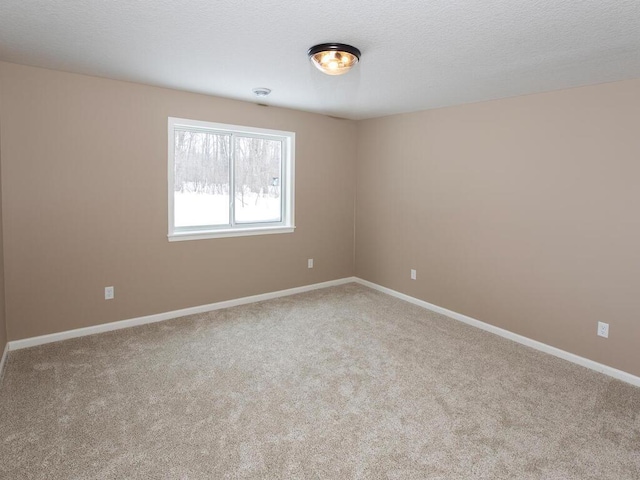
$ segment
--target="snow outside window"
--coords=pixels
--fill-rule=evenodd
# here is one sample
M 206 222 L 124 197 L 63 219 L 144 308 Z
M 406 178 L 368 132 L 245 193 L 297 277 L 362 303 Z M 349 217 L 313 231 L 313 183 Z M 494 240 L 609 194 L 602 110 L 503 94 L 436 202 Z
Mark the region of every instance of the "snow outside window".
M 252 235 L 293 232 L 294 133 L 182 119 L 170 117 L 168 122 L 169 146 L 168 154 L 169 162 L 169 240 L 190 240 L 228 236 Z

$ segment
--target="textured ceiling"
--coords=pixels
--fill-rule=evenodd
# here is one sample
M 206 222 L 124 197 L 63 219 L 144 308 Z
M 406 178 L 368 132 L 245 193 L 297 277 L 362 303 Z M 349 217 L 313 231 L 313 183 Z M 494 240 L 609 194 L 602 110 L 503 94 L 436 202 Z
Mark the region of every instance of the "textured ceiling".
M 274 91 L 264 103 L 356 119 L 640 77 L 640 0 L 325 0 L 321 2 L 282 0 L 135 0 L 1 0 L 0 5 L 0 60 L 156 85 L 256 102 L 251 90 L 255 87 L 269 87 Z M 314 44 L 331 41 L 351 43 L 362 51 L 361 63 L 345 76 L 333 77 L 323 75 L 309 63 L 305 51 Z

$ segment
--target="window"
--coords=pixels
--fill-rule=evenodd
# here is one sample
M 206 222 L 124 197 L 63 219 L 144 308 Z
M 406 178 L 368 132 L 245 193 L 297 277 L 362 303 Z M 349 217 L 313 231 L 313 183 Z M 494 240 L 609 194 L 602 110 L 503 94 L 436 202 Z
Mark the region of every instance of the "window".
M 169 133 L 169 235 L 169 241 L 235 236 L 293 232 L 294 228 L 294 133 L 189 120 L 169 117 Z

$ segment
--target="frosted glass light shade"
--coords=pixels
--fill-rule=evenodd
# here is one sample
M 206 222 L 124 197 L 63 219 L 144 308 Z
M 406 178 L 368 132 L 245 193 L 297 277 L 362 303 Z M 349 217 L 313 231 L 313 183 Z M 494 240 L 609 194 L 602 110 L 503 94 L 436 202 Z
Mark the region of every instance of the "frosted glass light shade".
M 358 49 L 349 45 L 336 43 L 329 43 L 317 45 L 309 49 L 308 55 L 314 65 L 322 72 L 329 75 L 340 75 L 349 71 L 359 60 L 361 53 Z

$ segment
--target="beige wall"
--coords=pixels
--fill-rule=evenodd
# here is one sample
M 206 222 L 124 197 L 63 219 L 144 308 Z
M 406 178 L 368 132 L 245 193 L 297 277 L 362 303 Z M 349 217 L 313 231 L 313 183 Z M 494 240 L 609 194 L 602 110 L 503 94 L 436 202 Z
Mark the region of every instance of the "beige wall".
M 356 275 L 371 281 L 639 376 L 640 374 L 640 80 L 636 80 L 376 119 L 358 123 L 358 144 L 356 232 Z M 596 337 L 598 320 L 610 323 L 610 339 Z M 418 269 L 418 281 L 409 280 L 410 268 Z
M 4 353 L 7 342 L 7 330 L 6 326 L 5 303 L 4 276 L 4 255 L 3 240 L 2 217 L 2 193 L 1 188 L 2 178 L 0 172 L 0 358 Z M 2 138 L 0 134 L 0 171 L 1 173 L 2 156 L 1 152 Z M 0 89 L 0 118 L 1 120 L 2 104 L 2 95 Z
M 354 122 L 288 110 L 110 80 L 0 63 L 0 139 L 4 256 L 7 334 L 13 340 L 350 276 L 357 276 L 640 376 L 640 356 L 636 353 L 640 329 L 640 224 L 637 208 L 640 203 L 640 138 L 637 134 L 640 111 L 640 80 Z M 166 144 L 167 116 L 296 131 L 296 233 L 289 234 L 169 243 L 167 239 Z M 594 335 L 598 319 L 612 324 L 608 341 Z M 115 285 L 116 300 L 103 301 L 103 287 Z M 357 177 L 357 200 L 354 270 L 354 194 Z M 418 281 L 409 281 L 409 268 L 418 269 Z M 4 344 L 2 323 L 5 309 L 0 307 L 0 339 Z M 306 269 L 306 258 L 315 258 L 315 269 Z
M 14 340 L 330 280 L 353 275 L 355 141 L 355 123 L 312 114 L 134 84 L 10 64 L 0 63 L 2 106 L 1 117 L 6 303 L 8 338 Z M 296 232 L 291 234 L 176 242 L 167 242 L 167 117 L 171 116 L 284 130 L 296 131 Z M 104 286 L 115 285 L 115 300 L 104 301 Z M 307 270 L 307 258 L 315 258 L 315 268 Z

